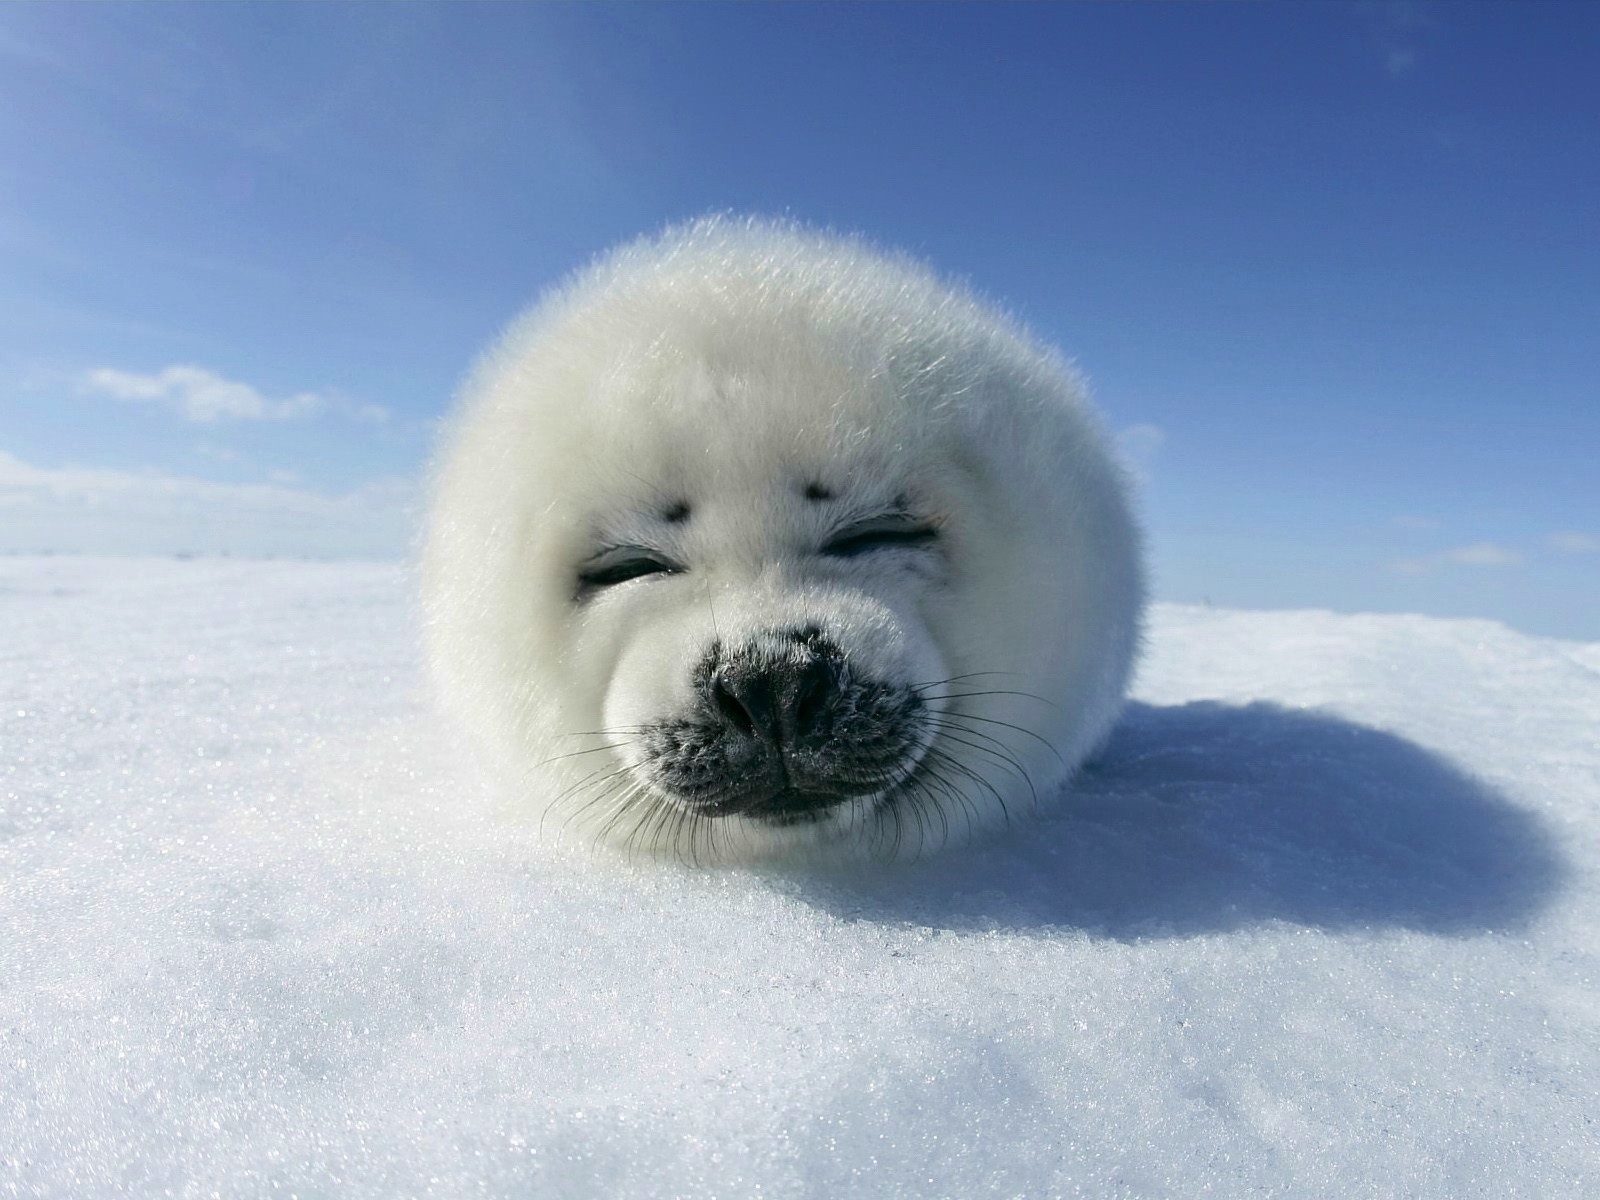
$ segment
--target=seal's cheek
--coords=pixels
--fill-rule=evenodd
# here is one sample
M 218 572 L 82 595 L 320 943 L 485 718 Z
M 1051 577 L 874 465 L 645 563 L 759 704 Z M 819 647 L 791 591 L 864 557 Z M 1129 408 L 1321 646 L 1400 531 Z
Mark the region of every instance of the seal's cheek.
M 635 610 L 610 626 L 606 640 L 609 653 L 604 663 L 596 653 L 595 665 L 603 674 L 596 725 L 613 745 L 623 748 L 632 743 L 644 727 L 691 713 L 696 703 L 692 667 L 704 658 L 715 637 L 705 618 L 670 611 L 656 614 Z

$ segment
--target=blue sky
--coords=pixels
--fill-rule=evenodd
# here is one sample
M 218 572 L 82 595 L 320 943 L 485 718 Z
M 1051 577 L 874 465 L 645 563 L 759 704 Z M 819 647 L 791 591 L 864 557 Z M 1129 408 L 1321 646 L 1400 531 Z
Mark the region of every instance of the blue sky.
M 0 549 L 402 554 L 409 506 L 438 419 L 474 354 L 541 289 L 613 242 L 711 209 L 783 213 L 913 250 L 999 299 L 1077 359 L 1140 470 L 1159 597 L 1252 607 L 1307 606 L 1489 616 L 1531 631 L 1600 640 L 1600 71 L 1600 5 L 944 6 L 0 5 Z

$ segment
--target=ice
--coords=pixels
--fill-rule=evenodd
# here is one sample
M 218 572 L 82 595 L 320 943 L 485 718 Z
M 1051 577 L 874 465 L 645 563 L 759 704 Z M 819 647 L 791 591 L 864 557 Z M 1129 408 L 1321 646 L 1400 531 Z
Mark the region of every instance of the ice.
M 0 582 L 0 1196 L 1247 1196 L 1575 1197 L 1600 1195 L 1600 647 L 1526 637 L 1486 622 L 1159 606 L 1136 701 L 1106 752 L 1051 819 L 908 869 L 825 873 L 700 872 L 543 849 L 532 832 L 490 811 L 423 699 L 406 571 L 389 565 L 5 557 Z

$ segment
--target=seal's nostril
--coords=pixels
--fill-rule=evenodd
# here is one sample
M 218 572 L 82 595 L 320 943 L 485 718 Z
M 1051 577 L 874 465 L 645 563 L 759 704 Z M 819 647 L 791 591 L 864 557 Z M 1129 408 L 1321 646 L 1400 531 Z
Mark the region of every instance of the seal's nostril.
M 798 671 L 793 690 L 790 708 L 794 733 L 803 736 L 815 731 L 822 721 L 835 690 L 835 676 L 828 663 L 820 659 L 814 659 Z
M 797 660 L 762 660 L 735 659 L 718 666 L 708 679 L 707 698 L 719 721 L 739 736 L 763 743 L 783 754 L 789 754 L 802 739 L 812 738 L 825 726 L 839 690 L 838 675 L 832 663 L 825 658 L 808 656 Z
M 713 702 L 719 714 L 731 727 L 744 736 L 767 741 L 775 741 L 777 730 L 769 682 L 764 673 L 721 669 L 712 677 L 710 690 Z

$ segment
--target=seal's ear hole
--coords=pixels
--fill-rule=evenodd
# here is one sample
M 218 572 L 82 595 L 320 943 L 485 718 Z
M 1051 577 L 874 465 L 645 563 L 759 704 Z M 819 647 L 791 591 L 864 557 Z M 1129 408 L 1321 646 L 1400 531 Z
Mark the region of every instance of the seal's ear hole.
M 814 502 L 820 502 L 834 499 L 834 492 L 820 482 L 812 481 L 805 486 L 803 494 L 806 500 Z
M 675 524 L 685 522 L 691 516 L 691 506 L 687 500 L 678 500 L 665 507 L 660 516 L 665 522 Z

